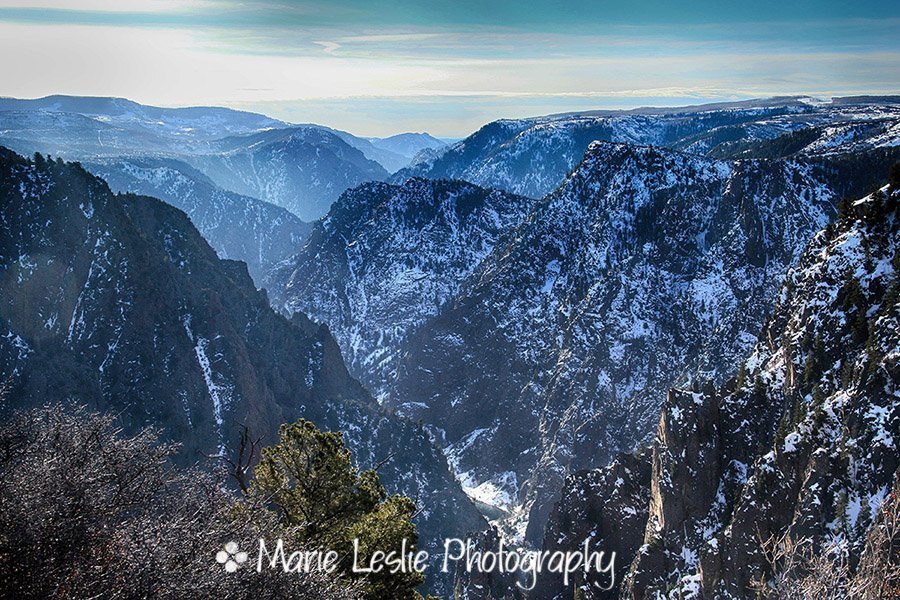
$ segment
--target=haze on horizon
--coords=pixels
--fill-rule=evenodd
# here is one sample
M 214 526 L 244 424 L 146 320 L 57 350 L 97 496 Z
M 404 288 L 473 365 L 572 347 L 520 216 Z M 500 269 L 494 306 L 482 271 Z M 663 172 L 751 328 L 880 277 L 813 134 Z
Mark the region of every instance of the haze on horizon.
M 364 135 L 388 135 L 404 131 L 426 131 L 439 136 L 464 136 L 492 119 L 591 109 L 681 105 L 779 95 L 805 94 L 822 97 L 861 94 L 887 94 L 900 92 L 900 3 L 883 1 L 845 2 L 784 1 L 671 3 L 663 0 L 644 2 L 435 0 L 431 2 L 367 0 L 0 0 L 0 96 L 37 97 L 54 94 L 117 96 L 160 106 L 219 105 L 260 112 L 292 122 L 316 122 Z

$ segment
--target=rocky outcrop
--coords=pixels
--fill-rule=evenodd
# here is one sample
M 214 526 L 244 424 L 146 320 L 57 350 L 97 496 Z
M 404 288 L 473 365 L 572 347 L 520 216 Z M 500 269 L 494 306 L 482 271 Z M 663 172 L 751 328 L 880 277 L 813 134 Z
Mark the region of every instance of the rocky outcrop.
M 587 599 L 618 598 L 630 563 L 643 542 L 643 532 L 648 518 L 649 492 L 651 478 L 650 453 L 646 448 L 637 454 L 621 454 L 608 467 L 577 472 L 567 477 L 558 501 L 551 512 L 543 538 L 542 551 L 576 551 L 582 548 L 587 540 L 591 551 L 603 551 L 607 557 L 615 553 L 615 559 L 612 580 L 607 574 L 579 572 L 567 587 L 560 575 L 551 573 L 542 575 L 536 588 L 528 597 L 561 600 L 578 597 Z
M 629 598 L 679 597 L 748 598 L 774 574 L 765 550 L 771 540 L 801 541 L 815 552 L 841 558 L 854 570 L 881 518 L 880 511 L 900 474 L 896 443 L 900 436 L 900 370 L 897 359 L 900 346 L 900 244 L 900 189 L 885 190 L 854 203 L 843 203 L 838 221 L 817 234 L 788 276 L 760 339 L 734 379 L 722 386 L 703 385 L 670 391 L 663 408 L 653 446 L 648 511 L 643 543 L 635 554 L 622 592 Z M 600 488 L 593 501 L 601 501 L 609 491 Z M 623 510 L 618 518 L 624 523 L 633 516 Z

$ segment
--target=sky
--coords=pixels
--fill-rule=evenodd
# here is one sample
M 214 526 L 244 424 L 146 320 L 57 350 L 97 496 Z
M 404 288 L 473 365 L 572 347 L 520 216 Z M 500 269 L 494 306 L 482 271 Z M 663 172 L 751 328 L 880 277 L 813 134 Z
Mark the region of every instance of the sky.
M 0 0 L 0 96 L 32 98 L 53 94 L 116 96 L 161 106 L 219 105 L 255 111 L 296 123 L 320 123 L 362 135 L 382 136 L 405 131 L 425 131 L 444 137 L 463 137 L 491 120 L 590 109 L 680 105 L 778 95 L 829 96 L 900 93 L 900 1 L 860 1 L 855 2 L 766 0 L 633 1 L 583 0 L 399 0 Z

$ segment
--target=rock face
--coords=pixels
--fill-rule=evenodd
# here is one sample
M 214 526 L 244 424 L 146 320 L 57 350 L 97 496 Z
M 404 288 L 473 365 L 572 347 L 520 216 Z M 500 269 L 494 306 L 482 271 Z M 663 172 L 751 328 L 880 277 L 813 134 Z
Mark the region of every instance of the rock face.
M 485 524 L 455 481 L 441 452 L 430 443 L 423 430 L 382 410 L 347 371 L 328 329 L 296 314 L 291 322 L 272 311 L 265 293 L 256 290 L 243 263 L 219 259 L 182 212 L 154 198 L 112 194 L 106 184 L 77 165 L 24 159 L 4 149 L 0 153 L 0 331 L 0 378 L 12 386 L 1 411 L 43 403 L 73 401 L 120 415 L 126 427 L 160 426 L 166 437 L 183 443 L 182 458 L 189 463 L 204 455 L 233 452 L 242 425 L 271 443 L 281 423 L 305 417 L 324 429 L 343 431 L 359 465 L 370 466 L 390 457 L 379 472 L 388 489 L 415 498 L 423 509 L 418 523 L 426 545 L 434 546 L 447 535 L 460 536 Z
M 606 468 L 576 472 L 567 478 L 559 500 L 553 508 L 543 539 L 542 549 L 546 551 L 579 551 L 588 540 L 592 551 L 603 551 L 607 556 L 615 552 L 614 575 L 612 581 L 605 575 L 578 573 L 568 587 L 564 585 L 562 577 L 555 574 L 543 574 L 530 597 L 558 600 L 576 597 L 576 590 L 585 598 L 618 598 L 631 560 L 643 543 L 643 532 L 648 518 L 650 475 L 650 451 L 644 450 L 637 455 L 621 454 Z
M 689 153 L 731 159 L 746 151 L 756 157 L 754 149 L 760 141 L 773 140 L 768 149 L 780 156 L 806 151 L 816 153 L 848 150 L 852 139 L 855 150 L 891 145 L 897 137 L 900 120 L 900 105 L 883 99 L 836 99 L 830 103 L 814 102 L 804 98 L 776 98 L 776 99 L 673 109 L 645 109 L 551 116 L 533 119 L 501 120 L 488 124 L 464 140 L 444 150 L 425 154 L 415 163 L 397 173 L 392 180 L 401 181 L 410 176 L 462 179 L 486 187 L 491 187 L 538 198 L 554 190 L 579 163 L 589 144 L 597 140 L 643 145 L 664 146 Z M 800 137 L 792 138 L 785 134 L 807 129 Z M 817 135 L 811 128 L 822 126 Z
M 351 371 L 379 396 L 384 396 L 387 383 L 394 379 L 402 339 L 456 295 L 460 284 L 493 249 L 501 235 L 518 224 L 534 201 L 502 192 L 485 190 L 464 182 L 412 179 L 400 186 L 371 182 L 345 192 L 324 220 L 316 223 L 303 250 L 270 274 L 268 288 L 273 291 L 273 304 L 291 313 L 298 310 L 327 325 L 338 339 Z
M 401 186 L 368 184 L 344 195 L 297 256 L 275 270 L 267 283 L 279 308 L 304 310 L 331 327 L 354 372 L 386 405 L 424 423 L 447 454 L 466 491 L 483 505 L 511 513 L 503 534 L 539 544 L 550 510 L 568 472 L 603 465 L 650 434 L 667 389 L 699 377 L 722 382 L 755 342 L 787 270 L 812 236 L 831 218 L 838 198 L 866 193 L 898 154 L 897 148 L 793 154 L 787 159 L 720 160 L 654 147 L 595 142 L 576 169 L 556 191 L 539 201 L 478 190 L 478 201 L 457 199 L 466 184 L 409 179 Z M 787 120 L 772 134 L 836 116 L 802 103 L 776 109 L 753 107 L 702 114 L 642 116 L 648 137 L 658 121 L 683 135 L 721 125 L 723 119 Z M 498 139 L 519 125 L 502 121 L 483 130 Z M 847 109 L 880 119 L 866 106 Z M 570 131 L 562 129 L 558 135 L 573 143 Z
M 603 516 L 621 524 L 633 522 L 635 505 L 649 504 L 643 545 L 634 556 L 622 593 L 628 598 L 675 597 L 742 598 L 753 596 L 752 585 L 772 574 L 762 550 L 763 542 L 786 535 L 795 541 L 809 540 L 818 553 L 834 547 L 856 565 L 881 506 L 900 477 L 897 442 L 900 432 L 900 371 L 897 352 L 900 347 L 900 214 L 900 189 L 892 189 L 844 206 L 837 222 L 818 233 L 788 275 L 772 315 L 736 378 L 717 389 L 710 385 L 671 390 L 663 408 L 652 449 L 650 484 L 616 515 Z M 569 495 L 618 466 L 575 476 L 567 483 L 566 494 L 557 505 L 548 535 L 581 535 L 582 522 L 559 528 L 557 514 L 578 514 Z M 587 502 L 602 502 L 613 494 L 602 484 L 589 490 Z M 629 486 L 627 477 L 615 490 Z M 576 496 L 576 506 L 587 503 Z
M 701 593 L 713 597 L 742 597 L 766 567 L 758 542 L 786 532 L 795 539 L 811 537 L 820 548 L 834 541 L 852 557 L 860 556 L 868 529 L 891 488 L 900 464 L 896 445 L 900 430 L 900 372 L 897 361 L 900 344 L 900 315 L 898 311 L 900 234 L 900 189 L 849 205 L 836 225 L 817 235 L 795 269 L 788 276 L 775 311 L 736 383 L 715 393 L 691 394 L 694 410 L 680 411 L 688 405 L 684 393 L 674 393 L 665 406 L 654 451 L 654 479 L 647 539 L 659 540 L 654 550 L 638 556 L 630 583 L 631 596 L 642 597 L 665 585 L 700 586 Z M 677 428 L 681 441 L 669 433 Z
M 870 159 L 824 161 L 717 161 L 661 149 L 600 142 L 591 146 L 579 167 L 556 192 L 536 204 L 524 222 L 501 243 L 462 284 L 456 297 L 404 342 L 397 377 L 385 401 L 432 426 L 469 493 L 489 503 L 515 509 L 514 533 L 539 544 L 550 508 L 568 472 L 607 464 L 618 452 L 631 449 L 650 432 L 667 388 L 700 377 L 722 381 L 754 343 L 786 272 L 811 237 L 830 219 L 836 198 L 871 187 Z
M 244 261 L 257 285 L 262 284 L 264 274 L 276 264 L 292 255 L 302 243 L 312 226 L 285 209 L 256 199 L 226 191 L 214 185 L 208 178 L 185 163 L 174 159 L 152 158 L 122 158 L 84 164 L 88 170 L 104 179 L 116 193 L 127 192 L 159 198 L 184 211 L 221 258 Z

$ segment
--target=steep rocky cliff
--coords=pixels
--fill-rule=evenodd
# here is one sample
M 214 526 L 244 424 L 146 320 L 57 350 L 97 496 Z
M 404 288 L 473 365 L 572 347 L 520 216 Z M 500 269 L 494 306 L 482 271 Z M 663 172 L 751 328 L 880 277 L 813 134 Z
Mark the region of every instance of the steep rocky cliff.
M 276 264 L 292 255 L 301 244 L 313 225 L 303 221 L 287 210 L 260 200 L 226 191 L 216 186 L 205 176 L 182 161 L 162 158 L 119 158 L 84 164 L 88 170 L 104 179 L 114 192 L 127 192 L 159 198 L 184 211 L 204 237 L 222 258 L 245 262 L 255 282 L 261 287 L 264 274 Z
M 900 190 L 890 190 L 848 205 L 836 225 L 817 235 L 795 269 L 789 275 L 775 311 L 734 384 L 714 392 L 671 392 L 662 414 L 654 450 L 650 513 L 645 540 L 650 547 L 639 554 L 629 580 L 630 595 L 640 597 L 671 586 L 700 590 L 706 596 L 743 597 L 754 580 L 767 572 L 759 543 L 786 532 L 794 538 L 811 538 L 820 551 L 829 545 L 858 559 L 868 530 L 897 477 L 898 457 L 896 442 L 900 433 L 900 372 L 897 361 L 900 344 L 900 315 L 898 309 L 900 253 Z
M 623 505 L 612 501 L 612 516 L 605 512 L 603 518 L 621 524 L 633 523 L 636 511 L 648 507 L 642 547 L 621 559 L 631 563 L 622 593 L 628 598 L 669 597 L 739 598 L 754 597 L 754 586 L 772 577 L 772 568 L 763 550 L 771 541 L 789 539 L 855 567 L 885 500 L 899 481 L 897 442 L 900 431 L 900 303 L 900 214 L 900 189 L 894 188 L 843 205 L 838 221 L 817 234 L 787 277 L 773 313 L 735 378 L 717 388 L 709 384 L 670 391 L 662 411 L 652 449 L 650 483 Z M 569 479 L 544 540 L 545 548 L 559 539 L 583 537 L 583 506 L 612 499 L 632 489 L 627 476 L 611 487 L 594 482 L 620 466 L 616 463 L 607 469 L 578 474 Z M 573 597 L 558 585 L 553 592 Z M 578 491 L 587 487 L 587 501 Z
M 590 550 L 615 554 L 613 577 L 595 572 L 577 573 L 567 587 L 560 575 L 545 573 L 538 581 L 538 586 L 530 597 L 551 600 L 565 600 L 578 597 L 577 592 L 583 598 L 619 598 L 624 577 L 630 562 L 643 543 L 643 534 L 648 516 L 651 467 L 649 450 L 643 448 L 638 454 L 621 454 L 607 467 L 576 472 L 567 478 L 560 496 L 551 513 L 543 538 L 542 549 L 546 551 L 579 551 L 587 539 Z
M 550 507 L 568 472 L 606 464 L 620 451 L 631 449 L 651 431 L 667 388 L 699 377 L 722 381 L 755 341 L 787 270 L 815 232 L 826 225 L 840 196 L 864 193 L 874 182 L 870 158 L 728 162 L 712 160 L 663 149 L 599 142 L 592 145 L 580 166 L 555 193 L 537 203 L 523 223 L 461 284 L 459 294 L 404 342 L 401 362 L 386 402 L 433 427 L 470 495 L 514 512 L 511 524 L 517 534 L 539 543 Z M 890 153 L 877 152 L 877 161 L 887 163 Z
M 485 524 L 456 483 L 441 452 L 432 445 L 422 429 L 381 409 L 346 370 L 338 348 L 327 328 L 297 314 L 291 322 L 271 310 L 265 292 L 257 291 L 243 263 L 219 259 L 182 212 L 158 200 L 141 196 L 112 194 L 106 184 L 76 165 L 42 159 L 32 162 L 3 149 L 0 158 L 0 379 L 11 386 L 1 409 L 5 414 L 18 407 L 73 401 L 120 415 L 125 428 L 160 427 L 166 437 L 182 444 L 181 459 L 191 463 L 201 456 L 234 452 L 242 426 L 271 443 L 280 424 L 304 417 L 324 429 L 342 431 L 359 465 L 370 466 L 385 460 L 379 475 L 389 490 L 413 497 L 423 510 L 418 520 L 424 543 L 431 548 L 447 535 L 460 536 Z
M 301 252 L 270 273 L 267 283 L 275 305 L 290 313 L 300 310 L 319 322 L 327 323 L 340 344 L 351 371 L 378 396 L 383 396 L 389 382 L 393 381 L 403 339 L 456 295 L 460 283 L 479 266 L 503 234 L 519 224 L 534 201 L 520 196 L 482 189 L 464 182 L 411 179 L 400 186 L 371 182 L 345 192 L 324 219 L 316 224 Z

